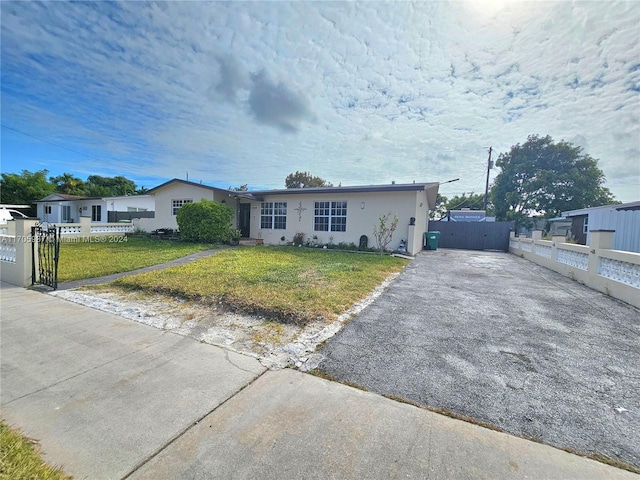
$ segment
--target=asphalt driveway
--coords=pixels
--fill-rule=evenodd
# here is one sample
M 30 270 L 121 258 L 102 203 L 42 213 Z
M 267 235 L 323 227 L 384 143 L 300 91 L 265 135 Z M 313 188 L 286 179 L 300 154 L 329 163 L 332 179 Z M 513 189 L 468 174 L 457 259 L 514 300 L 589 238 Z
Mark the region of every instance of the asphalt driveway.
M 549 270 L 510 254 L 441 249 L 434 252 L 422 252 L 385 293 L 326 344 L 321 353 L 326 356 L 318 369 L 343 381 L 359 385 L 373 392 L 400 397 L 426 407 L 448 411 L 492 425 L 509 433 L 590 455 L 602 455 L 640 468 L 640 310 L 594 291 Z

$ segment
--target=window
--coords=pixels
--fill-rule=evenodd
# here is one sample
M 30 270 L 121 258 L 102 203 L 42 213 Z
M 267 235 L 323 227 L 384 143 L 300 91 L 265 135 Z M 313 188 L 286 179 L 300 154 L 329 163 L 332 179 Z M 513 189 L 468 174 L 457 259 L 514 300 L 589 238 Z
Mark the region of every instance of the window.
M 172 215 L 177 215 L 179 208 L 188 203 L 192 203 L 194 201 L 191 199 L 175 199 L 173 200 L 172 201 Z
M 586 216 L 583 220 L 583 234 L 587 234 L 588 232 L 588 216 Z
M 46 205 L 45 208 L 45 214 L 47 214 L 47 215 L 52 213 L 52 207 L 50 205 Z
M 261 205 L 261 228 L 266 229 L 286 229 L 287 202 L 263 202 Z
M 101 221 L 101 205 L 92 205 L 92 221 L 97 222 Z
M 63 205 L 62 208 L 62 220 L 63 222 L 67 222 L 71 220 L 71 206 L 69 205 Z
M 342 232 L 346 231 L 347 206 L 347 202 L 315 202 L 314 217 L 314 231 L 323 231 Z

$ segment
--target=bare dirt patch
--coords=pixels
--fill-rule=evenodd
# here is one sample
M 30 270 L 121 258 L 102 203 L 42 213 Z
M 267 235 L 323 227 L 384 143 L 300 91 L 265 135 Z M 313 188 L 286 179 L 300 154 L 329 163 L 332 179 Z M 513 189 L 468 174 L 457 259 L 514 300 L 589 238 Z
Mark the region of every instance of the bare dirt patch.
M 121 316 L 169 332 L 193 338 L 204 343 L 218 346 L 255 357 L 267 368 L 276 369 L 292 366 L 304 371 L 315 369 L 324 357 L 316 352 L 317 347 L 338 332 L 345 323 L 371 303 L 397 277 L 396 273 L 380 285 L 366 298 L 338 317 L 337 321 L 327 321 L 321 318 L 304 326 L 276 322 L 260 316 L 245 315 L 229 311 L 222 305 L 207 305 L 161 294 L 152 294 L 140 291 L 128 291 L 112 287 L 101 287 L 89 290 L 72 290 L 52 292 L 57 297 Z

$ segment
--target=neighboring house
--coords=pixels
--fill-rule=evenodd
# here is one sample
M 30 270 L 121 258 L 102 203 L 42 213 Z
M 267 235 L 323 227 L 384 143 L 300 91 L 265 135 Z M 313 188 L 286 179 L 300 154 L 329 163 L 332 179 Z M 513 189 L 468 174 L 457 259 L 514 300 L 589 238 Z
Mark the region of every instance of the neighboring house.
M 563 216 L 548 219 L 549 227 L 548 235 L 553 236 L 563 236 L 568 237 L 570 234 L 572 223 L 571 219 L 568 219 Z
M 160 228 L 177 228 L 175 217 L 180 205 L 205 199 L 226 203 L 237 210 L 233 226 L 241 231 L 243 237 L 262 238 L 265 244 L 278 244 L 291 242 L 296 234 L 303 233 L 305 239 L 317 243 L 353 243 L 360 246 L 361 240 L 373 247 L 373 227 L 384 214 L 398 215 L 399 221 L 390 248 L 398 248 L 401 238 L 406 240 L 408 253 L 414 254 L 421 250 L 423 234 L 427 231 L 429 210 L 434 208 L 439 183 L 394 184 L 346 187 L 328 187 L 237 192 L 174 179 L 148 191 L 155 198 L 156 214 L 155 219 L 140 219 L 139 226 L 148 231 Z
M 615 230 L 613 249 L 640 253 L 640 201 L 628 203 L 602 206 L 564 212 L 561 214 L 571 222 L 571 230 L 570 235 L 578 244 L 588 245 L 590 241 L 590 230 Z
M 130 218 L 153 214 L 154 208 L 153 198 L 149 195 L 140 195 L 105 197 L 87 197 L 55 193 L 48 196 L 36 202 L 37 206 L 37 215 L 40 220 L 55 224 L 64 223 L 78 223 L 81 217 L 90 217 L 92 222 L 106 223 L 126 219 L 127 215 L 117 215 L 121 213 L 128 213 Z

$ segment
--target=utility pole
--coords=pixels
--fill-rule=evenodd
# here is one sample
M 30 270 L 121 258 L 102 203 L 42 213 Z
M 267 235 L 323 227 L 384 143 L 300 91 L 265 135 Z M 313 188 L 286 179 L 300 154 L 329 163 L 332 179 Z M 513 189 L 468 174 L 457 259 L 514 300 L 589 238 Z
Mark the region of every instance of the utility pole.
M 491 160 L 492 153 L 492 149 L 491 145 L 488 149 L 489 154 L 488 158 L 487 167 L 487 171 L 486 182 L 484 200 L 484 209 L 486 213 L 488 199 L 489 177 L 490 171 L 490 170 L 493 166 L 493 164 Z

